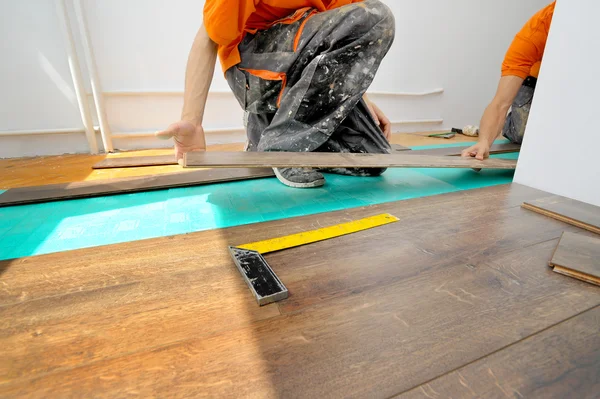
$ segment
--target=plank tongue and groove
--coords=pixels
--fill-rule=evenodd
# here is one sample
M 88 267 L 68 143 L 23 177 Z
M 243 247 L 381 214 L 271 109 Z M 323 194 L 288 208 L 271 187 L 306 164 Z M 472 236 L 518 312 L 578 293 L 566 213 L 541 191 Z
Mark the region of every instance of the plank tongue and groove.
M 554 267 L 554 271 L 559 273 L 595 284 L 600 286 L 600 239 L 595 237 L 590 237 L 575 233 L 565 232 L 562 236 L 551 260 L 548 265 Z
M 178 163 L 174 155 L 159 155 L 155 156 L 147 156 L 125 157 L 109 157 L 93 165 L 93 169 L 103 169 L 118 168 L 135 167 L 154 166 L 173 165 L 177 165 Z
M 125 168 L 130 167 L 160 166 L 165 165 L 176 165 L 178 164 L 173 155 L 162 155 L 158 156 L 148 156 L 126 157 L 115 157 L 107 158 L 93 165 L 93 169 Z M 398 152 L 410 151 L 411 148 L 396 144 L 391 145 L 393 151 Z M 455 151 L 451 151 L 453 156 Z
M 230 169 L 201 170 L 190 172 L 181 172 L 140 177 L 132 177 L 89 181 L 18 188 L 10 189 L 0 195 L 0 207 L 81 198 L 156 190 L 170 188 L 183 187 L 223 182 L 243 180 L 274 176 L 272 169 L 263 169 L 249 168 L 247 169 Z
M 547 193 L 547 196 L 541 198 L 536 200 L 523 202 L 522 207 L 524 208 L 561 221 L 590 231 L 595 233 L 600 234 L 600 207 L 564 197 Z
M 448 147 L 428 149 L 419 149 L 408 152 L 405 154 L 416 155 L 425 155 L 448 156 L 460 156 L 463 150 L 470 148 L 466 146 L 455 146 L 453 147 Z M 490 155 L 497 154 L 510 153 L 519 152 L 521 145 L 512 143 L 502 143 L 498 144 L 493 144 L 490 148 Z
M 474 159 L 439 156 L 417 155 L 407 155 L 403 153 L 385 154 L 326 153 L 255 152 L 196 152 L 184 154 L 184 167 L 191 167 L 291 167 L 334 168 L 338 167 L 383 168 L 393 167 L 414 168 L 463 168 L 486 169 L 516 169 L 516 160 L 490 159 L 479 161 Z

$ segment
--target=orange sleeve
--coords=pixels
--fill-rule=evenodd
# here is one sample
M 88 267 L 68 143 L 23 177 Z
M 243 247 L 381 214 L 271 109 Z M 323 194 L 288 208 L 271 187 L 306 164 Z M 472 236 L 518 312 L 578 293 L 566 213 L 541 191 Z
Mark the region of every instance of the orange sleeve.
M 245 24 L 248 19 L 256 10 L 255 4 L 254 0 L 206 0 L 203 15 L 204 25 L 208 35 L 218 46 L 218 50 L 219 58 L 224 72 L 230 67 L 240 62 L 240 55 L 237 46 L 243 35 Z
M 524 79 L 533 74 L 537 75 L 544 51 L 553 14 L 555 4 L 554 2 L 537 13 L 530 19 L 516 36 L 513 41 L 506 54 L 502 67 L 502 76 L 517 76 Z
M 244 29 L 244 26 L 249 17 L 256 9 L 253 0 L 207 0 L 204 9 L 204 24 L 210 38 L 216 43 L 220 45 L 227 45 L 240 37 Z

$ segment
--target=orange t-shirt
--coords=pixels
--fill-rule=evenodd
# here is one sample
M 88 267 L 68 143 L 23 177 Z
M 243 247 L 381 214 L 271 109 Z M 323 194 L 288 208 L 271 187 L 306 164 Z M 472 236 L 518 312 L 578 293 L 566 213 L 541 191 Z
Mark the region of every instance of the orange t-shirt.
M 555 7 L 555 1 L 537 13 L 530 19 L 516 36 L 506 54 L 502 67 L 502 76 L 517 76 L 524 79 L 529 76 L 538 77 L 548 35 Z
M 237 47 L 246 32 L 254 33 L 258 30 L 266 29 L 277 21 L 284 19 L 287 24 L 299 20 L 308 9 L 314 9 L 318 11 L 325 11 L 363 0 L 206 0 L 204 11 L 204 24 L 209 36 L 218 46 L 218 52 L 222 67 L 224 71 L 240 62 L 240 55 Z

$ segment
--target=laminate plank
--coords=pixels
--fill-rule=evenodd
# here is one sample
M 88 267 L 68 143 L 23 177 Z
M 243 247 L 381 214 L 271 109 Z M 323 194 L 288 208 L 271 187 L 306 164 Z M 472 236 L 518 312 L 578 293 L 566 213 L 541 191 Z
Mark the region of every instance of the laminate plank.
M 134 177 L 100 180 L 17 188 L 10 189 L 0 195 L 0 207 L 81 198 L 156 190 L 179 187 L 184 187 L 232 181 L 244 180 L 274 176 L 273 171 L 269 169 L 247 168 L 249 169 L 213 170 L 204 170 L 189 172 L 182 172 L 141 177 Z
M 468 148 L 468 146 L 461 146 L 457 147 L 449 147 L 429 149 L 416 149 L 410 152 L 405 153 L 407 154 L 414 155 L 423 155 L 446 156 L 461 156 L 462 151 Z M 490 155 L 497 154 L 510 153 L 519 152 L 521 145 L 512 143 L 502 143 L 498 144 L 493 144 L 490 148 Z
M 600 286 L 600 280 L 596 277 L 583 273 L 567 268 L 559 266 L 554 266 L 553 270 L 558 273 L 570 277 L 574 278 L 593 284 Z
M 550 267 L 554 267 L 554 271 L 572 277 L 582 279 L 593 284 L 600 285 L 600 239 L 572 233 L 566 232 L 562 235 L 552 258 L 549 263 Z
M 597 398 L 600 390 L 600 309 L 597 307 L 500 351 L 418 387 L 395 398 L 400 399 L 407 399 L 428 397 L 433 398 L 498 398 L 502 397 L 519 398 L 580 398 Z
M 471 158 L 465 158 L 422 155 L 406 155 L 409 153 L 377 154 L 331 153 L 250 152 L 194 152 L 184 154 L 184 167 L 297 167 L 329 168 L 334 167 L 356 167 L 371 168 L 394 167 L 433 168 L 463 168 L 486 169 L 516 169 L 516 160 L 494 159 L 494 158 L 481 161 Z
M 600 234 L 600 207 L 595 206 L 575 200 L 546 193 L 545 197 L 536 200 L 523 203 L 524 208 L 578 227 Z
M 138 167 L 152 166 L 173 165 L 177 165 L 178 163 L 174 155 L 168 155 L 142 156 L 130 157 L 114 157 L 106 158 L 92 166 L 93 169 L 106 169 L 115 168 Z
M 2 357 L 11 361 L 0 361 L 0 384 L 13 380 L 89 363 L 171 344 L 187 339 L 212 336 L 224 330 L 281 315 L 275 304 L 258 307 L 254 298 L 248 296 L 248 290 L 237 271 L 230 268 L 226 259 L 220 258 L 218 263 L 204 262 L 197 270 L 172 274 L 163 274 L 161 278 L 149 279 L 24 302 L 17 305 L 0 307 L 0 341 L 2 345 Z M 66 262 L 73 258 L 65 257 Z
M 93 165 L 93 169 L 104 169 L 117 168 L 138 167 L 155 166 L 168 165 L 177 165 L 178 163 L 173 155 L 160 155 L 156 156 L 147 156 L 125 157 L 120 157 L 106 158 L 99 162 Z M 411 148 L 396 144 L 391 144 L 392 150 L 395 152 L 411 151 Z
M 15 372 L 0 387 L 0 396 L 44 397 L 87 396 L 115 397 L 135 393 L 142 396 L 273 397 L 386 397 L 405 391 L 526 337 L 600 303 L 600 290 L 576 280 L 558 278 L 545 264 L 558 239 L 533 245 L 522 234 L 509 243 L 510 226 L 500 227 L 506 214 L 482 213 L 483 205 L 498 197 L 491 205 L 529 215 L 518 207 L 522 201 L 539 196 L 539 192 L 515 185 L 458 193 L 313 216 L 232 228 L 0 262 L 3 284 L 0 290 L 1 330 L 0 343 L 9 353 L 0 364 Z M 481 248 L 432 265 L 427 257 L 410 261 L 401 257 L 408 244 L 399 244 L 395 229 L 362 238 L 363 246 L 350 250 L 341 236 L 337 252 L 315 250 L 327 263 L 289 253 L 274 269 L 297 266 L 305 276 L 303 284 L 320 283 L 314 271 L 325 267 L 344 275 L 349 261 L 363 250 L 371 256 L 363 265 L 377 281 L 393 264 L 402 278 L 365 290 L 358 284 L 345 296 L 325 298 L 299 310 L 280 316 L 253 313 L 259 309 L 228 256 L 226 246 L 306 230 L 388 210 L 402 220 L 392 225 L 418 227 L 420 216 L 454 203 L 463 203 L 464 219 L 486 226 L 490 241 L 498 241 L 499 248 L 482 241 L 486 235 L 475 229 L 471 246 Z M 427 226 L 412 238 L 405 232 L 402 239 L 428 252 L 437 245 L 448 250 L 439 240 L 457 233 L 451 221 L 426 235 Z M 540 218 L 539 233 L 559 222 Z M 322 288 L 339 284 L 332 278 Z M 437 214 L 425 223 L 432 226 Z
M 411 213 L 405 212 L 396 216 L 400 218 L 399 225 L 393 228 L 384 226 L 368 231 L 356 233 L 343 240 L 344 246 L 340 245 L 338 240 L 325 241 L 266 255 L 267 260 L 292 294 L 288 300 L 279 302 L 282 313 L 294 312 L 328 299 L 352 295 L 355 291 L 364 292 L 431 270 L 452 260 L 472 264 L 547 240 L 557 240 L 564 231 L 564 226 L 554 220 L 537 220 L 517 206 L 507 209 L 501 209 L 502 198 L 488 197 L 479 201 L 463 200 L 452 205 L 420 209 Z M 328 267 L 332 257 L 345 258 L 344 273 Z M 382 260 L 375 274 L 368 266 L 373 258 Z M 392 244 L 393 248 L 373 246 L 373 241 Z M 552 252 L 550 248 L 541 261 L 545 265 Z M 289 262 L 289 257 L 304 260 L 301 264 Z M 348 247 L 353 249 L 351 258 L 344 255 Z M 465 217 L 465 208 L 470 208 L 469 214 L 478 216 Z M 412 267 L 397 267 L 409 263 Z M 477 236 L 477 246 L 473 243 Z

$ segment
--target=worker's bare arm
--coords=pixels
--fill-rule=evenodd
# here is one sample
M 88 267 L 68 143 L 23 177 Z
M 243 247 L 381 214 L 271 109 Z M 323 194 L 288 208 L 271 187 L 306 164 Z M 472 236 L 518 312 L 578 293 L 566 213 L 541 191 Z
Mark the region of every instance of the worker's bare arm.
M 196 36 L 189 54 L 186 71 L 184 98 L 184 104 L 180 121 L 172 124 L 167 129 L 156 133 L 157 137 L 167 139 L 173 137 L 175 145 L 175 152 L 177 159 L 181 160 L 185 152 L 204 150 L 206 146 L 202 124 L 205 107 L 214 71 L 217 54 L 217 46 L 209 37 L 203 24 Z
M 479 139 L 478 143 L 463 151 L 462 156 L 467 157 L 474 157 L 481 160 L 489 156 L 489 150 L 494 141 L 501 133 L 508 111 L 519 91 L 524 79 L 516 76 L 503 76 L 500 80 L 495 97 L 485 110 L 480 125 Z

